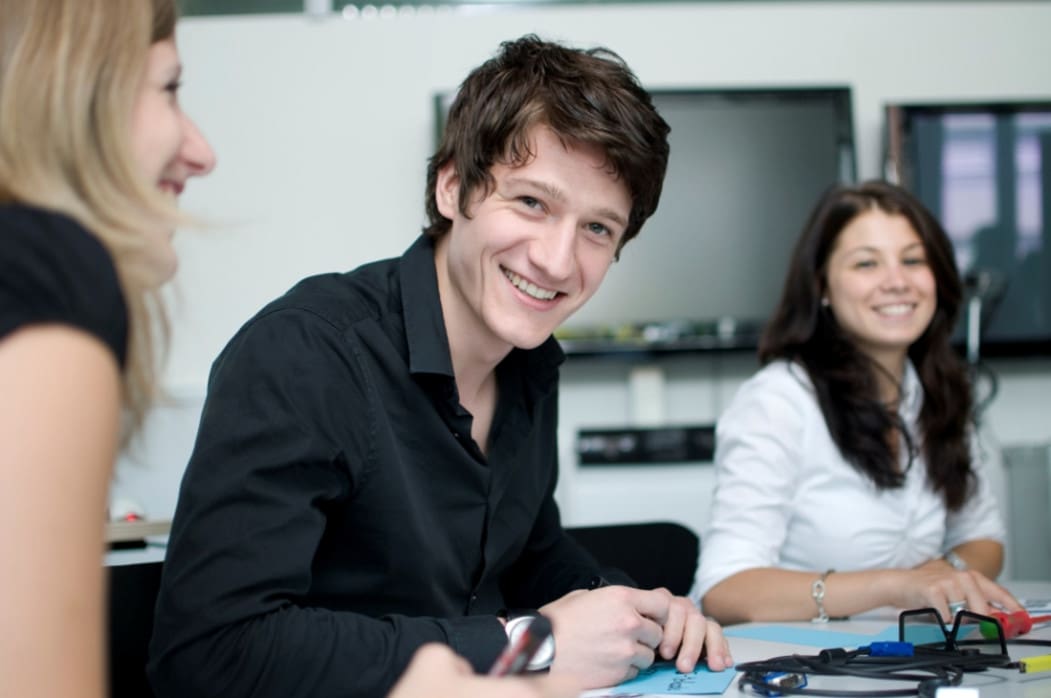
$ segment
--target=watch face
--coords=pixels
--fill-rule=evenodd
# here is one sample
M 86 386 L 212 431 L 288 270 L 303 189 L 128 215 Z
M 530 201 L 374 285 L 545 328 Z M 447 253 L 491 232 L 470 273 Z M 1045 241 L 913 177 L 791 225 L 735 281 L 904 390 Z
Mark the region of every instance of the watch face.
M 551 666 L 554 658 L 555 649 L 553 636 L 549 635 L 540 646 L 527 666 L 528 670 L 533 671 L 537 671 L 547 669 Z
M 526 666 L 527 671 L 537 671 L 549 668 L 554 658 L 555 647 L 553 635 L 547 634 L 545 638 L 541 643 Z M 508 618 L 505 629 L 510 644 L 515 644 L 539 614 L 535 613 L 529 613 Z

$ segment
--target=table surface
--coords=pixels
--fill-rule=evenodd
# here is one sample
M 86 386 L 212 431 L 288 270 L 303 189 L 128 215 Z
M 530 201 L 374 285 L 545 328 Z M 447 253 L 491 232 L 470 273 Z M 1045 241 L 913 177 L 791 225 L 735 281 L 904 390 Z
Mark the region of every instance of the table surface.
M 984 672 L 967 674 L 962 685 L 977 688 L 981 698 L 1051 698 L 1051 671 L 1026 675 L 1014 670 L 991 669 Z M 852 619 L 821 624 L 807 622 L 783 623 L 752 623 L 733 626 L 727 630 L 732 633 L 773 626 L 786 631 L 841 633 L 872 636 L 882 633 L 897 625 L 897 611 L 893 609 L 880 609 Z M 813 655 L 823 649 L 813 644 L 798 644 L 730 635 L 730 648 L 736 663 L 756 661 L 794 653 Z M 828 690 L 880 690 L 916 686 L 901 682 L 842 677 L 808 676 L 808 688 Z M 135 564 L 164 560 L 164 537 L 149 539 L 149 547 L 136 550 L 112 551 L 106 555 L 105 565 Z M 1051 599 L 1051 582 L 1018 582 L 1003 583 L 1021 599 Z M 1051 653 L 1051 648 L 1009 644 L 1008 649 L 1012 659 Z M 758 696 L 753 692 L 743 693 L 738 689 L 738 673 L 722 695 Z M 1051 641 L 1051 626 L 1036 629 L 1025 637 Z M 595 698 L 614 694 L 599 690 L 586 692 L 584 696 Z M 635 698 L 661 698 L 666 694 L 634 694 Z
M 817 631 L 874 636 L 897 626 L 897 609 L 879 609 L 856 618 L 822 624 L 806 622 L 784 623 L 753 623 L 731 626 L 730 646 L 735 662 L 739 663 L 766 659 L 795 653 L 815 656 L 822 648 L 812 644 L 798 644 L 745 637 L 733 637 L 732 633 L 741 631 L 746 632 L 773 626 L 791 635 L 793 630 L 805 633 Z M 1051 671 L 1024 675 L 1017 670 L 991 669 L 983 672 L 966 674 L 962 686 L 978 688 L 980 698 L 1051 698 Z M 808 688 L 830 691 L 853 691 L 915 688 L 916 683 L 832 676 L 808 676 Z M 1020 599 L 1051 599 L 1051 582 L 1004 582 Z M 1039 655 L 1051 654 L 1051 647 L 1028 646 L 1008 643 L 1008 652 L 1013 659 Z M 738 687 L 739 672 L 722 695 L 729 696 L 759 696 L 753 691 L 742 692 Z M 1035 629 L 1024 637 L 1051 641 L 1051 625 Z M 595 698 L 614 694 L 601 690 L 588 692 L 583 695 Z M 635 694 L 635 698 L 658 698 L 666 694 Z
M 158 562 L 163 562 L 166 553 L 167 535 L 160 536 L 145 536 L 145 546 L 126 549 L 110 550 L 103 555 L 103 566 L 115 566 L 139 564 Z

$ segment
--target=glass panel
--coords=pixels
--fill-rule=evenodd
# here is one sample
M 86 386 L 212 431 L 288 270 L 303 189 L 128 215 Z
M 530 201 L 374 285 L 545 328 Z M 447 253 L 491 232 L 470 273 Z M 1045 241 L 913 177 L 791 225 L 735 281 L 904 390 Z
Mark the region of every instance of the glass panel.
M 936 609 L 930 608 L 903 611 L 899 616 L 899 640 L 912 643 L 918 650 L 958 652 L 964 654 L 972 654 L 976 652 L 988 655 L 1007 655 L 1006 643 L 1000 622 L 995 618 L 963 610 L 957 613 L 950 629 L 946 624 Z
M 903 611 L 899 617 L 899 640 L 918 646 L 934 646 L 939 649 L 945 648 L 948 638 L 945 625 L 939 613 L 932 608 Z
M 996 619 L 964 610 L 959 612 L 955 618 L 950 637 L 953 641 L 953 649 L 958 649 L 963 646 L 985 653 L 994 653 L 998 650 L 1003 655 L 1007 655 L 1006 643 L 1001 625 Z

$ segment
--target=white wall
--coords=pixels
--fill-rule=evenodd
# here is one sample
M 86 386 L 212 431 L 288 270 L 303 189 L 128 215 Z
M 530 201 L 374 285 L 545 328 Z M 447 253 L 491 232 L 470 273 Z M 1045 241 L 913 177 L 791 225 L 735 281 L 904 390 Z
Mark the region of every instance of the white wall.
M 298 16 L 187 18 L 181 23 L 179 41 L 185 66 L 184 107 L 198 120 L 218 152 L 218 169 L 208 180 L 190 183 L 184 206 L 210 223 L 207 230 L 181 232 L 178 242 L 182 263 L 173 306 L 175 339 L 165 381 L 184 406 L 163 408 L 154 415 L 135 459 L 121 463 L 117 492 L 139 498 L 153 517 L 169 516 L 191 441 L 210 362 L 239 325 L 258 308 L 307 273 L 348 269 L 375 258 L 399 254 L 416 237 L 422 223 L 425 164 L 432 145 L 432 93 L 454 88 L 470 69 L 492 54 L 500 41 L 530 32 L 584 46 L 603 44 L 619 52 L 651 87 L 847 84 L 853 86 L 860 176 L 878 176 L 882 103 L 889 100 L 1049 98 L 1051 3 L 1026 2 L 749 2 L 441 10 L 426 12 L 383 11 L 370 18 L 316 20 Z M 573 361 L 564 372 L 561 436 L 565 486 L 560 494 L 571 522 L 575 503 L 565 492 L 581 474 L 572 469 L 572 437 L 579 426 L 627 424 L 637 417 L 626 363 Z M 656 408 L 671 422 L 713 421 L 739 382 L 753 369 L 750 356 L 691 356 L 660 361 L 665 380 Z M 1005 445 L 1051 440 L 1051 423 L 1041 409 L 1051 391 L 1051 360 L 999 364 L 1003 381 L 989 423 Z M 661 244 L 644 232 L 638 244 Z

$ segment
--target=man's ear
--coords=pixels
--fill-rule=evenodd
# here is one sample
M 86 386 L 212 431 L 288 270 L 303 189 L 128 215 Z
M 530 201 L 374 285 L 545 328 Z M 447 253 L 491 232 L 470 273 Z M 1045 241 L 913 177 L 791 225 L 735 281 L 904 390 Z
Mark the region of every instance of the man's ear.
M 454 164 L 450 161 L 440 168 L 437 175 L 435 197 L 438 210 L 446 219 L 453 220 L 459 212 L 459 200 L 460 178 L 456 172 Z

